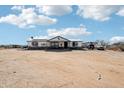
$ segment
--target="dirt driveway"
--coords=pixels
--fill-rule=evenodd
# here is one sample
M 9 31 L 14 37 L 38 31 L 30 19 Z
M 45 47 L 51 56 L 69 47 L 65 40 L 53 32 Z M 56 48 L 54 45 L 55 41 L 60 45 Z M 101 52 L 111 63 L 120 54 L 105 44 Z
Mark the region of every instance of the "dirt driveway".
M 106 51 L 96 51 L 98 50 L 90 51 L 77 51 L 79 50 L 62 52 L 42 51 L 43 50 L 35 51 L 30 51 L 32 50 L 27 51 L 12 49 L 3 49 L 1 50 L 0 51 L 0 87 L 26 87 L 24 88 L 31 87 L 49 88 L 53 87 L 55 88 L 62 87 L 66 88 L 71 87 L 83 87 L 81 88 L 88 87 L 124 87 L 124 52 Z

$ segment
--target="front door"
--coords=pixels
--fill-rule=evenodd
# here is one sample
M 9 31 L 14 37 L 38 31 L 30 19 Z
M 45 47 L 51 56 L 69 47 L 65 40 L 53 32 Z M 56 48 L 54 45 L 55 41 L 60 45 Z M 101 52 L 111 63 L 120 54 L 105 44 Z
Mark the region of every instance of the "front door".
M 64 48 L 67 48 L 68 46 L 68 42 L 64 42 Z

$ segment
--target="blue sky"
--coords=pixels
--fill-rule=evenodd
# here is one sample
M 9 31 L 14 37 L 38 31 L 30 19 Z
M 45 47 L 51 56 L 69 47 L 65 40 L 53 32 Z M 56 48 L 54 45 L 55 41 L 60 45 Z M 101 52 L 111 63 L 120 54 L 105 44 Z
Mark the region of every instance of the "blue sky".
M 88 41 L 103 40 L 107 41 L 111 40 L 112 42 L 115 41 L 123 41 L 124 39 L 124 6 L 97 6 L 79 6 L 75 5 L 71 6 L 61 6 L 63 5 L 57 6 L 58 5 L 50 6 L 13 6 L 1 5 L 0 8 L 0 33 L 1 31 L 0 38 L 0 44 L 26 44 L 26 40 L 32 36 L 36 38 L 48 38 L 53 37 L 59 35 L 63 36 L 67 38 L 75 39 L 79 39 L 83 41 Z

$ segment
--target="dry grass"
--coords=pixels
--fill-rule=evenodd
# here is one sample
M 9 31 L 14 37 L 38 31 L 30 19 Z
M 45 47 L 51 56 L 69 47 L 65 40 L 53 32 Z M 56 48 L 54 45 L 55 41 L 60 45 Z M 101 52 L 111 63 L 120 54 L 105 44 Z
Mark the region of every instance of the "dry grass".
M 5 50 L 0 50 L 0 87 L 48 87 L 77 87 L 124 87 L 124 52 L 106 51 L 96 51 L 98 50 L 90 51 L 78 51 L 58 52 L 54 52 L 46 51 L 48 52 L 42 51 L 27 51 L 11 49 L 3 49 Z

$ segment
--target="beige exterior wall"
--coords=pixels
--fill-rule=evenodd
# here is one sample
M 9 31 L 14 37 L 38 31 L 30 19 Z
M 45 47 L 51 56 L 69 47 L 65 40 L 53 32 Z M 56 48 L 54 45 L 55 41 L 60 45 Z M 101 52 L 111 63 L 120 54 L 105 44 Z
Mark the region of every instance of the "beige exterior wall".
M 32 47 L 32 42 L 27 42 L 29 47 Z
M 64 42 L 59 42 L 59 47 L 64 47 Z
M 69 42 L 68 46 L 69 44 L 69 47 L 72 47 L 72 42 Z
M 42 42 L 38 42 L 38 47 L 48 47 L 48 42 L 44 41 Z
M 40 42 L 38 42 L 38 47 L 50 47 L 50 42 L 44 41 Z M 59 43 L 59 47 L 64 47 L 64 42 L 60 41 Z M 79 44 L 75 47 L 82 47 L 82 42 L 80 41 L 76 42 Z M 68 42 L 68 47 L 73 47 L 73 42 Z M 29 43 L 28 41 L 28 45 L 29 47 L 33 47 L 32 44 L 31 40 Z
M 80 40 L 78 43 L 78 47 L 82 47 L 82 42 Z
M 50 43 L 46 41 L 42 41 L 44 42 L 38 42 L 38 47 L 49 47 L 50 45 Z M 28 41 L 28 46 L 30 47 L 34 47 L 32 44 L 31 40 L 29 43 Z
M 50 47 L 50 42 L 47 42 L 47 47 Z
M 77 46 L 75 47 L 82 47 L 82 42 L 80 41 L 71 41 L 69 44 L 70 47 L 74 47 L 73 44 L 73 42 L 77 42 Z

